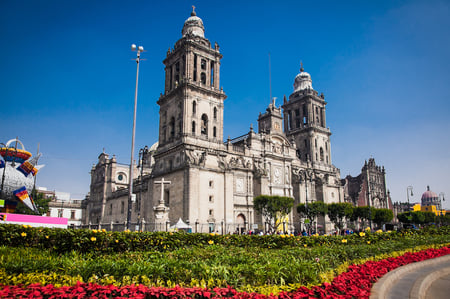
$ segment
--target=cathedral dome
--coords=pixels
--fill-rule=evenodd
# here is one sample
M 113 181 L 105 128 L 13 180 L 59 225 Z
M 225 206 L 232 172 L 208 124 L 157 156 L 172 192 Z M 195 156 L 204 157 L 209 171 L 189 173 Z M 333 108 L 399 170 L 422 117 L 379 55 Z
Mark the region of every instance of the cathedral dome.
M 434 205 L 436 205 L 438 202 L 438 195 L 434 192 L 430 190 L 429 186 L 427 186 L 427 191 L 423 193 L 421 200 L 423 206 Z
M 300 73 L 295 77 L 294 88 L 294 92 L 297 91 L 308 89 L 313 89 L 312 84 L 312 82 L 310 74 L 304 71 L 303 67 L 301 64 Z
M 186 20 L 183 27 L 182 32 L 183 37 L 187 35 L 187 34 L 191 34 L 197 36 L 203 37 L 204 39 L 204 31 L 205 31 L 202 19 L 196 16 L 195 7 L 193 7 L 193 11 L 191 12 L 191 16 Z

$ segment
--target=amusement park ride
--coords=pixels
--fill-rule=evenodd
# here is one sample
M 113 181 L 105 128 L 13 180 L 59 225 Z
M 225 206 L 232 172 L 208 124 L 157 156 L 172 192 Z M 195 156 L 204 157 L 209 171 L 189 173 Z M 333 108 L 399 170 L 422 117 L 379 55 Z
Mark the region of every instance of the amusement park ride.
M 18 202 L 22 202 L 25 206 L 37 213 L 37 209 L 31 196 L 31 193 L 35 186 L 35 177 L 37 173 L 44 165 L 37 165 L 40 153 L 33 157 L 30 152 L 26 151 L 24 146 L 20 140 L 16 139 L 11 139 L 6 144 L 0 143 L 0 185 L 0 209 L 7 213 L 14 212 Z M 20 144 L 21 149 L 17 148 Z

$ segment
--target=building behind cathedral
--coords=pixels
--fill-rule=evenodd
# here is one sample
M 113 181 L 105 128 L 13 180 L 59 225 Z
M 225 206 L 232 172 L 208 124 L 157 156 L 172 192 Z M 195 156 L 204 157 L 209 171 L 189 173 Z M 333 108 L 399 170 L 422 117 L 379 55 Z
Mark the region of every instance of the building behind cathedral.
M 332 164 L 331 153 L 330 130 L 326 125 L 326 98 L 313 89 L 311 76 L 301 67 L 300 72 L 294 79 L 293 91 L 288 98 L 284 97 L 283 104 L 277 107 L 275 101 L 268 103 L 267 109 L 256 116 L 258 125 L 256 129 L 250 126 L 249 131 L 238 137 L 224 141 L 224 105 L 227 97 L 220 84 L 221 53 L 217 42 L 213 46 L 205 36 L 205 29 L 202 21 L 193 11 L 182 27 L 182 37 L 169 49 L 163 62 L 165 66 L 165 80 L 164 91 L 156 102 L 159 106 L 159 139 L 153 146 L 140 151 L 138 166 L 134 167 L 133 190 L 137 197 L 131 208 L 131 223 L 145 223 L 147 230 L 165 230 L 180 219 L 190 226 L 192 231 L 230 233 L 244 230 L 267 229 L 264 220 L 253 208 L 253 198 L 261 194 L 289 196 L 295 198 L 295 204 L 317 201 L 326 203 L 343 202 L 351 198 L 343 192 L 346 185 L 341 182 L 339 169 Z M 102 152 L 91 172 L 91 184 L 84 223 L 123 224 L 127 219 L 129 166 L 117 163 L 116 158 Z M 378 191 L 374 204 L 385 207 L 387 198 L 385 181 L 377 177 L 373 187 Z M 294 207 L 286 224 L 289 231 L 299 231 L 304 228 Z M 317 226 L 326 232 L 333 228 L 327 218 L 321 218 Z M 360 194 L 350 200 L 362 201 Z M 376 172 L 384 174 L 384 170 L 377 167 Z

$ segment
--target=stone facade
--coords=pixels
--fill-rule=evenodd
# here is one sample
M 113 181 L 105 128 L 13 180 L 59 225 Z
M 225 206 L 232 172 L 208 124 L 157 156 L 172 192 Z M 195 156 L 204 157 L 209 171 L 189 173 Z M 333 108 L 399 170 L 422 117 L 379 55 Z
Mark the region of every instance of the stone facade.
M 260 194 L 289 196 L 295 198 L 295 204 L 308 201 L 339 202 L 344 200 L 339 171 L 331 162 L 330 130 L 326 126 L 326 104 L 323 94 L 319 95 L 312 87 L 311 76 L 301 68 L 300 73 L 295 79 L 293 92 L 280 108 L 273 102 L 259 115 L 257 132 L 251 126 L 248 132 L 239 137 L 223 141 L 223 113 L 226 96 L 220 85 L 220 70 L 222 54 L 217 43 L 213 45 L 204 36 L 203 22 L 193 11 L 190 17 L 185 21 L 181 37 L 168 52 L 163 62 L 165 66 L 165 87 L 157 102 L 160 107 L 159 140 L 149 151 L 143 153 L 135 170 L 134 191 L 137 199 L 132 208 L 131 222 L 138 222 L 144 219 L 148 223 L 153 223 L 155 230 L 168 228 L 161 221 L 165 216 L 172 225 L 181 219 L 192 227 L 193 231 L 230 233 L 239 230 L 265 229 L 264 219 L 253 210 L 253 198 Z M 90 173 L 92 177 L 86 222 L 97 223 L 124 223 L 127 213 L 127 180 L 129 169 L 127 165 L 119 165 L 116 160 L 103 153 Z M 295 207 L 289 218 L 288 229 L 292 232 L 302 229 Z M 320 219 L 321 225 L 327 231 L 331 226 L 327 219 Z M 161 180 L 170 182 L 162 187 Z
M 360 173 L 356 178 L 349 175 L 341 181 L 344 187 L 345 201 L 353 204 L 356 206 L 370 206 L 376 208 L 387 208 L 393 210 L 393 205 L 391 200 L 389 191 L 386 187 L 386 175 L 384 167 L 377 166 L 374 159 L 370 158 L 368 162 L 366 161 Z

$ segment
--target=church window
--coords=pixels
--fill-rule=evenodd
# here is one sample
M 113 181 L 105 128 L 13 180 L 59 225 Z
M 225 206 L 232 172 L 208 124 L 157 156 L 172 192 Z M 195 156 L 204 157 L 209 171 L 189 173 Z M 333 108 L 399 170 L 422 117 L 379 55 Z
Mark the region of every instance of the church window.
M 214 184 L 213 180 L 210 180 L 209 182 L 209 186 L 211 189 L 214 185 Z
M 165 190 L 164 193 L 165 193 L 164 196 L 164 201 L 166 206 L 169 206 L 170 202 L 170 192 L 169 190 Z
M 208 133 L 208 118 L 206 114 L 203 114 L 201 118 L 201 133 L 202 135 L 206 135 L 207 137 Z
M 197 106 L 196 101 L 193 101 L 192 106 L 192 112 L 195 116 L 196 112 L 196 104 Z
M 304 143 L 304 147 L 307 148 L 308 148 L 307 141 L 305 138 Z
M 307 118 L 305 115 L 303 118 L 303 124 L 306 125 L 307 125 Z
M 173 85 L 172 86 L 173 82 L 173 67 L 171 66 L 169 70 L 169 79 L 170 77 L 169 89 L 172 89 Z
M 63 211 L 65 210 L 61 209 L 58 209 L 58 217 L 61 218 L 63 217 Z
M 298 117 L 296 120 L 296 128 L 299 128 L 300 126 L 300 120 Z
M 216 137 L 216 127 L 213 127 L 213 137 Z
M 213 196 L 209 196 L 209 202 L 213 202 Z
M 325 143 L 325 148 L 327 152 L 328 150 L 328 146 L 326 141 Z
M 194 63 L 193 61 L 194 66 L 193 77 L 193 81 L 197 81 L 197 56 L 198 55 L 194 54 Z
M 209 211 L 209 215 L 212 216 L 214 215 L 214 213 L 213 209 L 210 209 Z
M 318 155 L 316 151 L 315 160 L 318 161 Z
M 202 70 L 206 70 L 206 61 L 207 60 L 203 59 L 201 61 L 201 68 Z
M 175 135 L 175 119 L 176 118 L 172 117 L 170 123 L 170 136 L 172 139 Z
M 295 116 L 298 117 L 299 115 L 299 109 L 295 109 Z
M 123 200 L 121 203 L 121 212 L 123 215 L 125 208 L 125 204 Z
M 214 106 L 213 113 L 214 120 L 217 120 L 217 108 L 215 107 Z
M 317 139 L 315 139 L 315 146 L 317 149 Z
M 192 134 L 195 134 L 196 128 L 195 130 L 196 124 L 194 120 L 192 123 Z
M 206 75 L 203 71 L 201 74 L 201 82 L 202 84 L 206 84 Z
M 329 163 L 328 160 L 328 154 L 326 157 L 326 163 L 328 164 Z
M 180 70 L 180 63 L 178 62 L 176 62 L 175 67 L 176 72 L 179 72 Z
M 211 61 L 210 72 L 210 85 L 213 86 L 214 86 L 214 61 Z
M 324 159 L 324 152 L 322 147 L 320 147 L 320 161 L 322 161 L 323 163 Z
M 179 77 L 178 73 L 175 77 L 175 87 L 177 87 L 179 82 Z

